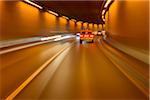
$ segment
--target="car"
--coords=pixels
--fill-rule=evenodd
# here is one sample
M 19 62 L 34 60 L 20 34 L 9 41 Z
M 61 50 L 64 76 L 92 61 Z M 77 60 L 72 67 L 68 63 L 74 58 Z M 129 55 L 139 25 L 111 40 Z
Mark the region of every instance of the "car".
M 82 41 L 92 42 L 93 44 L 94 40 L 95 35 L 91 33 L 93 32 L 90 30 L 81 30 L 80 33 L 80 43 L 82 43 Z
M 98 31 L 97 35 L 100 36 L 102 36 L 102 32 L 100 31 Z
M 80 33 L 78 32 L 77 31 L 76 36 L 80 36 Z

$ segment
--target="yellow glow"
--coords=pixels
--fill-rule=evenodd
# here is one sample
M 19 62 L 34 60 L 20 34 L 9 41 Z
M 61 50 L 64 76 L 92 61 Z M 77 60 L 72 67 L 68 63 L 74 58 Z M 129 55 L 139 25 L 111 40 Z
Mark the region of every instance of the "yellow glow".
M 89 28 L 90 26 L 92 29 L 93 24 L 89 24 Z
M 77 24 L 77 27 L 76 27 L 79 32 L 80 30 L 82 25 L 83 24 L 79 22 L 75 23 Z
M 60 22 L 66 24 L 67 20 L 62 17 L 58 18 L 60 19 Z
M 71 20 L 69 20 L 70 25 L 71 24 L 74 24 L 75 22 Z
M 109 27 L 108 22 L 108 11 L 105 16 L 105 20 L 106 28 L 105 26 L 106 30 L 108 30 L 108 25 Z
M 90 23 L 88 27 L 88 28 L 92 30 L 93 26 L 94 25 Z
M 59 21 L 58 19 L 60 31 L 66 31 L 67 20 L 65 18 L 61 17 L 59 17 Z
M 47 26 L 48 27 L 53 25 L 54 27 L 56 24 L 56 16 L 53 15 L 48 13 L 49 12 L 45 12 L 44 15 L 45 22 L 44 20 L 45 24 L 45 26 Z
M 35 25 L 37 25 L 38 25 L 40 17 L 39 14 L 40 13 L 38 9 L 34 7 L 29 5 L 29 4 L 22 2 L 18 2 L 16 6 L 17 6 L 19 14 L 18 15 L 19 18 L 20 16 L 21 22 L 19 22 L 23 24 L 29 21 L 30 23 L 34 23 L 35 24 L 34 26 L 31 24 L 27 25 L 29 26 L 25 26 L 23 27 L 28 27 L 28 29 L 31 25 L 33 29 L 37 29 L 39 27 Z M 32 17 L 30 16 L 26 16 L 28 15 L 32 15 Z M 33 28 L 34 27 L 36 28 Z
M 69 24 L 70 28 L 69 26 L 70 30 L 70 31 L 74 31 L 75 29 L 75 22 L 71 20 L 69 20 Z
M 104 15 L 103 14 L 102 19 L 104 19 Z
M 77 25 L 81 25 L 81 23 L 79 22 L 77 22 Z
M 99 24 L 99 29 L 102 30 L 102 24 Z
M 141 49 L 145 49 L 148 50 L 149 48 L 148 44 L 149 44 L 149 24 L 149 0 L 143 0 L 145 1 L 139 0 L 125 0 L 119 1 L 121 0 L 115 0 L 111 6 L 110 6 L 109 10 L 109 14 L 107 19 L 106 20 L 106 29 L 110 29 L 107 31 L 109 31 L 114 39 L 115 36 L 115 39 L 121 43 L 124 43 L 129 46 Z M 125 38 L 127 39 L 124 39 Z
M 76 20 L 74 19 L 72 19 L 70 20 L 76 22 Z
M 64 16 L 62 16 L 62 18 L 66 19 L 70 19 L 68 17 Z
M 78 21 L 78 23 L 84 23 L 82 21 Z
M 94 24 L 94 28 L 96 31 L 97 27 L 97 24 Z
M 103 28 L 106 29 L 106 25 L 104 24 L 103 23 Z
M 83 27 L 86 29 L 88 25 L 88 23 L 83 23 Z

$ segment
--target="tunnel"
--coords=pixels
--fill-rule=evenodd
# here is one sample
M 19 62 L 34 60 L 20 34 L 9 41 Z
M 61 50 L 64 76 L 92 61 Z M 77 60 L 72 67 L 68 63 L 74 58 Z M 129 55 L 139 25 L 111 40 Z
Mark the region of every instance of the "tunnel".
M 0 100 L 149 100 L 149 0 L 0 0 Z

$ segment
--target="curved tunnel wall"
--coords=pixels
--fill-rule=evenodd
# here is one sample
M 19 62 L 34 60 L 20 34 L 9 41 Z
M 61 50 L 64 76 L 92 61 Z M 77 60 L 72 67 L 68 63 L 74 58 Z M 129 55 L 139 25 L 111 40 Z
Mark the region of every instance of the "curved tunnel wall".
M 115 0 L 111 6 L 110 6 L 109 10 L 106 15 L 106 23 L 105 27 L 107 31 L 111 34 L 112 39 L 113 39 L 122 44 L 133 48 L 144 50 L 148 51 L 149 47 L 149 1 L 147 0 Z
M 46 12 L 41 11 L 38 9 L 32 6 L 21 1 L 0 1 L 0 16 L 1 14 L 0 21 L 0 40 L 14 39 L 19 38 L 30 37 L 35 36 L 48 35 L 52 33 L 65 32 L 76 32 L 80 31 L 81 28 L 85 28 L 87 27 L 86 23 L 84 26 L 82 23 L 78 22 L 76 23 L 70 20 L 68 21 L 65 19 L 61 17 L 57 17 Z M 94 30 L 98 30 L 98 28 L 88 27 Z

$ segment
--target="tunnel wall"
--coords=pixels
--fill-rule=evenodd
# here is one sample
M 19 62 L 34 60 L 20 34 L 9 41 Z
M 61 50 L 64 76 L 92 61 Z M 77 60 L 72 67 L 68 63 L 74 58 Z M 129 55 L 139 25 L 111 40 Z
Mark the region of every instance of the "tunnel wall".
M 106 23 L 105 27 L 108 32 L 109 32 L 111 37 L 118 42 L 129 47 L 130 47 L 134 48 L 148 51 L 149 47 L 149 1 L 147 0 L 115 0 L 111 6 L 110 6 L 109 10 L 106 14 Z
M 21 38 L 28 37 L 45 35 L 49 35 L 52 33 L 66 32 L 71 32 L 69 33 L 80 31 L 81 28 L 87 27 L 87 25 L 83 25 L 82 23 L 78 22 L 76 23 L 70 20 L 69 21 L 61 17 L 57 17 L 41 10 L 37 9 L 37 8 L 25 3 L 26 2 L 18 1 L 6 1 L 2 0 L 1 2 L 0 0 L 0 40 L 3 40 Z M 94 30 L 97 30 L 95 27 Z

